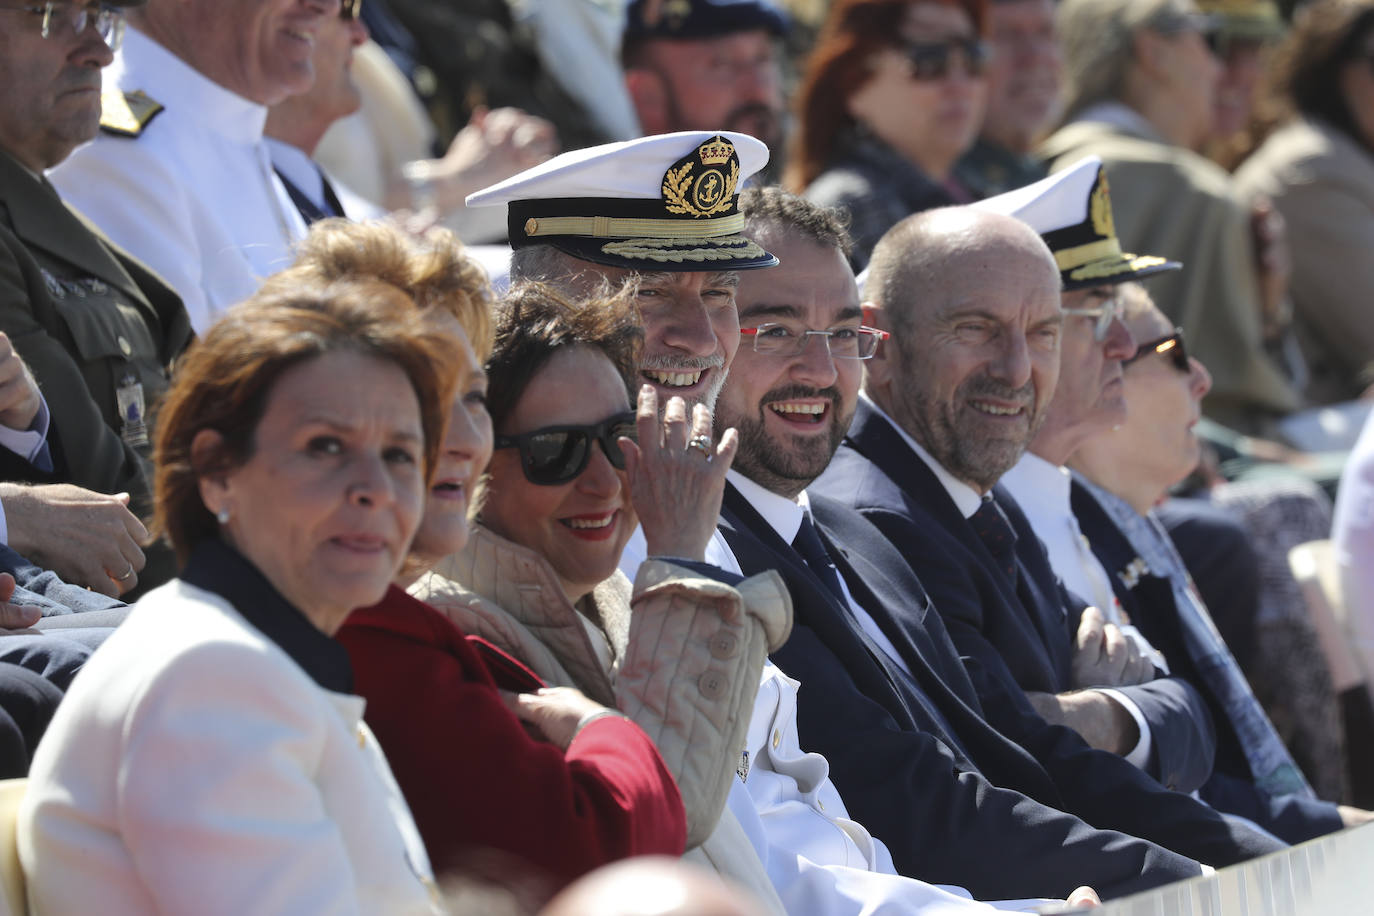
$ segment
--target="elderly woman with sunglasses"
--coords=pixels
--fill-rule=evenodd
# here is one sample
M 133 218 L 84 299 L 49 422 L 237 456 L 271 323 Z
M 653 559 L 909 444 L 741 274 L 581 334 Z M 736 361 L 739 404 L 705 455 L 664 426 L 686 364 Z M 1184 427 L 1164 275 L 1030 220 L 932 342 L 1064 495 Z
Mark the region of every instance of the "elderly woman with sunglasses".
M 1158 643 L 1176 672 L 1202 689 L 1218 722 L 1217 758 L 1212 777 L 1201 790 L 1202 798 L 1221 810 L 1249 818 L 1287 842 L 1300 842 L 1368 819 L 1366 812 L 1317 800 L 1283 746 L 1276 722 L 1266 717 L 1226 642 L 1218 632 L 1204 599 L 1199 595 L 1176 546 L 1154 510 L 1172 485 L 1185 478 L 1197 462 L 1200 448 L 1193 430 L 1212 379 L 1202 363 L 1188 355 L 1184 334 L 1167 319 L 1139 284 L 1123 284 L 1124 323 L 1138 342 L 1133 356 L 1122 361 L 1127 418 L 1114 428 L 1096 433 L 1080 446 L 1068 462 L 1087 483 L 1074 508 L 1105 564 L 1121 574 L 1128 593 L 1121 601 L 1140 600 L 1141 608 L 1126 608 L 1155 640 L 1162 631 L 1149 629 L 1144 620 L 1171 602 L 1179 630 L 1175 645 Z M 1260 538 L 1257 517 L 1248 518 L 1251 534 Z M 1104 515 L 1111 521 L 1108 532 L 1092 520 Z M 1118 549 L 1110 543 L 1123 535 L 1129 543 Z M 1279 584 L 1270 580 L 1265 591 L 1280 591 Z M 1276 667 L 1289 659 L 1273 659 Z M 1109 562 L 1104 551 L 1117 555 Z
M 986 88 L 983 72 L 988 52 L 981 38 L 985 24 L 984 0 L 836 0 L 806 64 L 796 104 L 798 123 L 783 182 L 788 189 L 826 206 L 838 206 L 849 214 L 855 269 L 865 266 L 872 248 L 889 227 L 913 212 L 969 201 L 969 194 L 951 177 L 956 160 L 972 146 L 982 125 Z
M 716 525 L 727 470 L 737 443 L 733 429 L 712 444 L 710 411 L 699 405 L 689 417 L 681 399 L 671 398 L 660 421 L 652 388 L 641 390 L 637 412 L 628 400 L 641 334 L 632 310 L 619 297 L 569 304 L 544 287 L 519 287 L 498 306 L 496 345 L 487 367 L 496 444 L 475 529 L 465 549 L 440 563 L 411 592 L 444 612 L 466 631 L 501 646 L 551 684 L 575 686 L 596 701 L 620 708 L 651 735 L 678 782 L 687 815 L 689 857 L 772 895 L 757 858 L 734 817 L 721 812 L 736 775 L 765 654 L 784 640 L 790 628 L 790 601 L 775 574 L 753 577 L 733 587 L 700 577 L 672 561 L 700 561 Z M 640 524 L 651 556 L 640 566 L 633 584 L 617 570 L 626 541 Z

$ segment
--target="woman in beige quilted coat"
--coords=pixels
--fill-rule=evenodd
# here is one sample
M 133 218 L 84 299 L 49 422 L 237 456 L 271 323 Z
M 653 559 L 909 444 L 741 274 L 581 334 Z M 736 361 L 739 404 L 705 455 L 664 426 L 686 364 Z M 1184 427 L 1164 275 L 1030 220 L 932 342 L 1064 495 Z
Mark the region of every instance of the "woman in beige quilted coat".
M 490 412 L 497 439 L 478 522 L 464 550 L 444 560 L 411 587 L 411 593 L 447 615 L 465 632 L 484 638 L 522 661 L 549 684 L 576 686 L 592 699 L 621 709 L 652 737 L 680 786 L 688 821 L 688 857 L 733 878 L 778 912 L 783 910 L 743 827 L 725 806 L 733 787 L 751 804 L 736 776 L 764 657 L 787 638 L 791 620 L 790 600 L 777 574 L 758 575 L 731 587 L 680 564 L 701 561 L 718 516 L 725 475 L 737 443 L 733 430 L 712 442 L 710 411 L 698 406 L 689 418 L 681 400 L 671 399 L 660 422 L 654 392 L 646 386 L 633 412 L 627 394 L 641 334 L 625 302 L 590 302 L 573 307 L 545 288 L 516 289 L 498 308 L 496 348 L 488 363 Z M 650 551 L 633 584 L 617 570 L 624 544 L 640 523 Z

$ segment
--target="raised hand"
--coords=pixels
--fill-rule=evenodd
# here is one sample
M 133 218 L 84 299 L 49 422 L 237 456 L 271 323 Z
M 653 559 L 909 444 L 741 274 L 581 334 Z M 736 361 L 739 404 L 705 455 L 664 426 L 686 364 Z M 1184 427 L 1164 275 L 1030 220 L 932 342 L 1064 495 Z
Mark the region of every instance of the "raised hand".
M 726 475 L 739 443 L 735 429 L 726 429 L 718 444 L 712 441 L 712 412 L 701 404 L 694 406 L 689 424 L 685 402 L 674 396 L 665 407 L 663 421 L 659 422 L 656 389 L 646 384 L 640 389 L 636 418 L 638 443 L 622 438 L 619 443 L 626 456 L 631 498 L 641 524 L 650 556 L 668 556 L 701 560 L 718 521 Z

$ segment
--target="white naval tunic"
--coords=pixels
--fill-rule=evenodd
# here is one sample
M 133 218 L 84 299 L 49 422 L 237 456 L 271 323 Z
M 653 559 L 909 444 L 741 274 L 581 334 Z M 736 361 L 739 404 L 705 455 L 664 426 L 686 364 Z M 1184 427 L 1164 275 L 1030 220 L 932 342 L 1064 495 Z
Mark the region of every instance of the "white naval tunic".
M 159 273 L 181 295 L 194 330 L 202 335 L 227 307 L 250 296 L 265 277 L 291 264 L 290 245 L 305 234 L 305 224 L 272 171 L 262 132 L 268 110 L 220 86 L 145 35 L 129 27 L 121 50 L 104 74 L 104 89 L 141 90 L 164 107 L 136 139 L 103 132 L 93 142 L 78 149 L 48 176 L 65 199 L 93 221 L 113 240 Z

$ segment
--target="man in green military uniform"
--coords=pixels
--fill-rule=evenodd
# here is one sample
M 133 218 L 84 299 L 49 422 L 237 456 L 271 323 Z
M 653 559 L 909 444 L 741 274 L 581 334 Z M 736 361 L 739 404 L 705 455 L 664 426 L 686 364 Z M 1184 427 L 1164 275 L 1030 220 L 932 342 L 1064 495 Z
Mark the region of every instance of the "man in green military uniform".
M 142 515 L 149 507 L 151 480 L 149 417 L 167 384 L 170 364 L 191 339 L 190 325 L 179 297 L 156 275 L 113 244 L 63 202 L 42 174 L 95 134 L 101 118 L 101 69 L 111 62 L 123 30 L 122 9 L 145 0 L 106 0 L 99 2 L 49 0 L 24 6 L 0 5 L 0 79 L 8 90 L 0 101 L 0 325 L 38 382 L 47 406 L 33 419 L 38 432 L 47 434 L 50 461 L 35 461 L 8 449 L 0 449 L 0 481 L 67 482 L 103 494 L 130 493 L 130 509 Z M 144 559 L 126 546 L 104 569 L 118 593 L 130 588 Z M 172 574 L 169 567 L 144 574 L 144 585 Z M 114 501 L 95 504 L 106 516 L 122 508 Z M 108 593 L 107 583 L 80 583 Z M 133 119 L 152 113 L 129 110 Z

